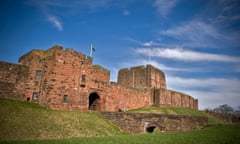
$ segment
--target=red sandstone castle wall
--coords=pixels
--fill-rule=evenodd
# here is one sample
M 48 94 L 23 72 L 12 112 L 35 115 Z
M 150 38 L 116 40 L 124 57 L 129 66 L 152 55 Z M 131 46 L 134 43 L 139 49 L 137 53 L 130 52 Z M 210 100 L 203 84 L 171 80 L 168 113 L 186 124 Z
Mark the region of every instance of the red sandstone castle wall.
M 150 65 L 145 66 L 147 67 L 143 66 L 131 67 L 130 69 L 126 69 L 126 68 L 120 70 L 118 74 L 118 83 L 125 86 L 129 87 L 140 88 L 147 88 L 145 87 L 154 88 L 166 88 L 166 85 L 165 76 L 163 72 Z
M 130 88 L 123 87 L 119 85 L 113 83 L 107 88 L 106 93 L 108 96 L 106 100 L 107 104 L 105 111 L 115 111 L 120 109 L 123 110 L 134 109 L 150 105 L 150 99 L 149 94 L 150 96 L 150 92 L 148 89 L 142 90 Z
M 100 87 L 99 82 L 109 82 L 110 76 L 110 72 L 100 66 L 96 65 L 92 66 L 92 58 L 87 57 L 83 54 L 70 49 L 63 50 L 63 48 L 59 46 L 56 46 L 45 51 L 40 51 L 38 50 L 32 51 L 19 59 L 20 63 L 30 66 L 30 80 L 29 90 L 26 91 L 26 95 L 31 98 L 32 98 L 33 93 L 38 93 L 39 97 L 37 101 L 46 105 L 53 109 L 80 110 L 88 110 L 88 97 L 90 92 L 89 88 L 94 88 L 99 89 Z M 41 76 L 39 77 L 36 76 L 36 71 L 41 71 Z
M 182 93 L 166 89 L 159 89 L 160 97 L 160 106 L 164 106 L 181 107 L 191 108 L 194 109 L 198 109 L 198 100 L 197 100 L 190 96 Z
M 166 88 L 166 82 L 164 73 L 160 70 L 156 68 L 151 65 L 147 65 L 146 68 L 148 75 L 147 77 L 148 81 L 148 87 L 155 88 Z
M 0 75 L 1 79 L 0 84 L 4 82 L 8 83 L 8 89 L 16 88 L 18 93 L 23 93 L 20 99 L 38 102 L 54 109 L 87 111 L 90 106 L 90 97 L 93 93 L 98 99 L 94 103 L 96 110 L 107 111 L 113 111 L 131 109 L 152 105 L 183 107 L 193 108 L 198 109 L 198 101 L 187 95 L 177 92 L 165 89 L 166 85 L 165 76 L 163 72 L 150 65 L 134 67 L 129 70 L 127 69 L 121 69 L 119 72 L 118 81 L 120 85 L 116 83 L 110 83 L 110 72 L 99 65 L 92 65 L 92 57 L 87 57 L 81 53 L 69 48 L 65 50 L 60 46 L 55 46 L 45 51 L 41 50 L 34 50 L 19 58 L 19 65 L 4 63 L 0 63 L 1 67 Z M 37 99 L 34 99 L 34 94 L 38 93 Z M 7 92 L 0 89 L 0 92 L 6 93 Z
M 29 70 L 28 67 L 15 64 L 13 64 L 5 62 L 0 62 L 0 97 L 5 97 L 19 99 L 23 99 L 25 96 L 23 92 L 26 86 L 26 81 L 28 78 L 28 74 Z

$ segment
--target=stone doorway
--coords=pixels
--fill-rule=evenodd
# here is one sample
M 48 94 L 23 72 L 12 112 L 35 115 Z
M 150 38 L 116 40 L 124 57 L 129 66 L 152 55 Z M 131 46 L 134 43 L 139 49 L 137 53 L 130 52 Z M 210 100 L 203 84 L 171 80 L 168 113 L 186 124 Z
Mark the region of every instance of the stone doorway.
M 93 94 L 92 92 L 89 96 L 89 105 L 88 109 L 91 110 L 100 110 L 100 99 L 99 95 L 95 92 Z

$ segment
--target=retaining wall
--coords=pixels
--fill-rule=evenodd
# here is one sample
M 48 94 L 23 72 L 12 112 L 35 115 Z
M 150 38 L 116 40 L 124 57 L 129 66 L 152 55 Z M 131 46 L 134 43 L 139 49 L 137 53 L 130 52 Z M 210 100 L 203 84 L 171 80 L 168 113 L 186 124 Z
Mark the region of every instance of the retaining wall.
M 161 131 L 184 131 L 194 129 L 198 129 L 206 127 L 208 124 L 208 119 L 207 117 L 195 116 L 189 116 L 173 115 L 155 114 L 139 113 L 135 113 L 115 112 L 100 112 L 103 116 L 111 121 L 122 129 L 129 133 L 138 133 L 153 132 L 154 129 L 158 129 Z

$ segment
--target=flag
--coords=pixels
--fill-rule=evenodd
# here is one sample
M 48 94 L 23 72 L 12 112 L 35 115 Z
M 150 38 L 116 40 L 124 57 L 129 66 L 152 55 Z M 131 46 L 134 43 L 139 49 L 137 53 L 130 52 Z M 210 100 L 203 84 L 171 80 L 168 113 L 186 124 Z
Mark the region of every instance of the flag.
M 94 49 L 93 44 L 91 44 L 90 51 L 90 57 L 92 57 L 92 52 L 95 52 L 95 47 Z
M 95 47 L 94 49 L 93 44 L 91 44 L 91 49 L 94 53 L 95 51 Z

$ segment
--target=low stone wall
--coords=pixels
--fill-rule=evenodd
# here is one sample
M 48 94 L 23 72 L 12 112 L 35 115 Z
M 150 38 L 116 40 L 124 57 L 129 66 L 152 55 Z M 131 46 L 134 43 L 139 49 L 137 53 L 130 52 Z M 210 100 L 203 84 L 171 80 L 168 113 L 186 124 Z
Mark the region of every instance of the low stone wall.
M 240 114 L 225 114 L 214 112 L 209 111 L 207 112 L 210 116 L 211 115 L 216 118 L 221 120 L 223 122 L 227 124 L 238 123 L 240 123 Z
M 103 116 L 111 121 L 122 129 L 129 133 L 138 133 L 153 132 L 156 128 L 160 131 L 184 131 L 194 129 L 198 129 L 206 127 L 208 124 L 208 119 L 207 117 L 195 116 L 188 116 L 172 115 L 154 114 L 138 113 L 112 112 L 100 112 Z

